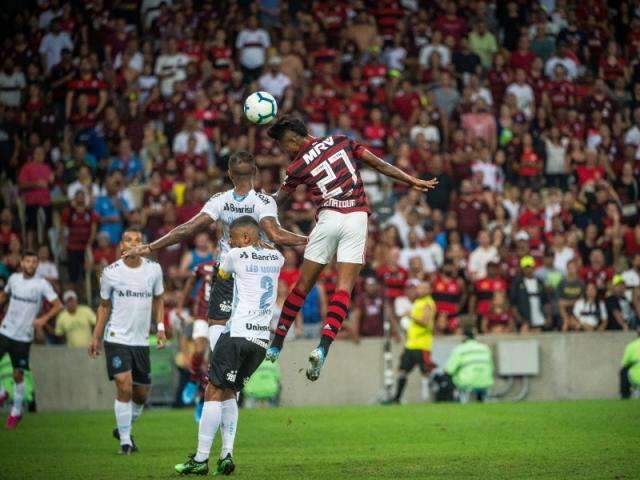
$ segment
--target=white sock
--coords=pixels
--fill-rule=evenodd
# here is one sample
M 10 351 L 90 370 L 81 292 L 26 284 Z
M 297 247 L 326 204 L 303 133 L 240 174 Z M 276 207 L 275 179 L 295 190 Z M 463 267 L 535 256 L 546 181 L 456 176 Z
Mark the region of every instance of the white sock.
M 13 416 L 20 416 L 22 413 L 25 387 L 24 382 L 18 383 L 14 383 L 14 396 L 12 408 L 10 414 Z
M 197 453 L 194 459 L 199 462 L 205 462 L 209 457 L 211 448 L 217 431 L 221 423 L 222 411 L 222 402 L 216 401 L 205 401 L 203 407 L 202 414 L 199 425 Z
M 218 340 L 220 336 L 223 332 L 226 326 L 220 325 L 210 325 L 208 331 L 209 342 L 210 350 L 213 351 Z
M 131 401 L 132 409 L 132 419 L 131 423 L 133 423 L 142 415 L 144 407 L 144 404 L 139 404 L 135 402 Z
M 429 379 L 423 377 L 421 380 L 421 399 L 424 401 L 428 401 L 430 397 L 429 383 Z
M 237 427 L 238 419 L 238 407 L 235 399 L 230 399 L 222 402 L 221 428 L 220 426 L 222 441 L 222 445 L 220 458 L 225 458 L 228 454 L 232 454 Z
M 132 402 L 121 402 L 116 399 L 114 405 L 116 421 L 117 426 L 120 438 L 120 445 L 132 445 L 130 436 L 131 432 L 132 414 Z

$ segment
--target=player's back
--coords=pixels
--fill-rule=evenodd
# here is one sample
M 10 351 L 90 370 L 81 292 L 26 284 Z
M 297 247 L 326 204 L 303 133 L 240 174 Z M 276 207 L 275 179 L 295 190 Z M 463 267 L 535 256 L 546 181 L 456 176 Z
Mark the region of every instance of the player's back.
M 269 339 L 270 335 L 269 327 L 275 306 L 275 302 L 277 294 L 277 284 L 281 268 L 284 262 L 284 256 L 276 249 L 250 246 L 241 248 L 234 248 L 229 251 L 223 260 L 221 266 L 221 275 L 233 274 L 235 282 L 233 303 L 230 321 L 228 326 L 232 337 L 237 337 Z
M 201 211 L 208 215 L 215 221 L 221 223 L 222 227 L 222 235 L 219 241 L 220 259 L 230 250 L 229 237 L 229 227 L 235 220 L 243 216 L 250 216 L 259 223 L 264 218 L 269 217 L 273 217 L 277 219 L 277 206 L 274 199 L 268 195 L 257 192 L 252 188 L 246 195 L 238 195 L 233 188 L 226 191 L 215 194 L 209 199 Z M 268 241 L 263 231 L 260 238 L 264 241 Z
M 368 204 L 362 180 L 359 171 L 361 164 L 360 160 L 365 150 L 363 146 L 345 136 L 338 135 L 311 139 L 303 147 L 287 169 L 287 176 L 282 188 L 286 191 L 293 191 L 298 185 L 303 183 L 309 186 L 312 198 L 318 209 L 330 209 L 345 213 L 360 211 L 369 212 Z

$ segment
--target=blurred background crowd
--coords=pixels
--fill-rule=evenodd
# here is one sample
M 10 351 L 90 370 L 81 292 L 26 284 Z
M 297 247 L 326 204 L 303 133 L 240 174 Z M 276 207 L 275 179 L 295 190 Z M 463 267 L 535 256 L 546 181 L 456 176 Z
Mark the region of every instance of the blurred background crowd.
M 263 89 L 277 97 L 280 112 L 303 116 L 314 135 L 348 135 L 394 165 L 425 178 L 438 177 L 440 187 L 424 196 L 363 167 L 361 171 L 372 207 L 367 263 L 354 299 L 355 307 L 342 335 L 352 339 L 383 335 L 383 317 L 391 318 L 394 328 L 410 309 L 418 285 L 427 282 L 437 304 L 436 335 L 459 333 L 466 323 L 485 333 L 634 329 L 640 312 L 640 227 L 638 223 L 640 159 L 640 3 L 636 0 L 527 1 L 439 0 L 321 1 L 87 0 L 8 1 L 0 14 L 2 30 L 0 85 L 0 282 L 17 270 L 22 249 L 36 249 L 40 258 L 38 274 L 50 280 L 63 298 L 67 308 L 37 336 L 40 342 L 85 346 L 89 341 L 100 269 L 119 258 L 117 243 L 126 224 L 140 227 L 150 242 L 195 215 L 212 194 L 231 187 L 225 173 L 228 155 L 243 148 L 255 154 L 259 167 L 255 188 L 271 194 L 277 190 L 289 160 L 261 129 L 244 120 L 241 105 L 246 94 Z M 157 253 L 165 274 L 167 325 L 182 331 L 193 291 L 183 287 L 198 264 L 216 259 L 217 230 Z M 318 337 L 328 297 L 333 293 L 335 275 L 329 267 L 304 306 L 293 336 Z M 289 229 L 306 233 L 314 226 L 314 208 L 302 188 L 280 218 Z M 280 306 L 297 279 L 301 252 L 288 248 L 278 292 Z

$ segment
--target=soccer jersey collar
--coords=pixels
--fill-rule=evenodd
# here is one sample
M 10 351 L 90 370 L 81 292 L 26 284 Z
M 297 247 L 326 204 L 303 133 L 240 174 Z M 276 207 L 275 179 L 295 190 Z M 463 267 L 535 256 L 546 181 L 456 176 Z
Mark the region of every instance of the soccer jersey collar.
M 254 191 L 253 187 L 251 190 L 244 195 L 240 195 L 235 192 L 235 188 L 232 192 L 232 194 L 234 201 L 240 202 L 244 200 Z

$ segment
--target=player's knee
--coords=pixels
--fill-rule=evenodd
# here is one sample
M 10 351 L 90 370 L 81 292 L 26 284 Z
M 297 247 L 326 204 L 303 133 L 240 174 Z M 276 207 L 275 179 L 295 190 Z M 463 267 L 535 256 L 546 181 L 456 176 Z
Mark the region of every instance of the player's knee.
M 123 379 L 116 379 L 117 398 L 119 401 L 126 402 L 130 401 L 132 399 L 133 389 L 131 382 Z
M 13 372 L 13 379 L 15 383 L 22 383 L 24 379 L 24 373 L 22 370 L 18 369 L 14 369 Z

